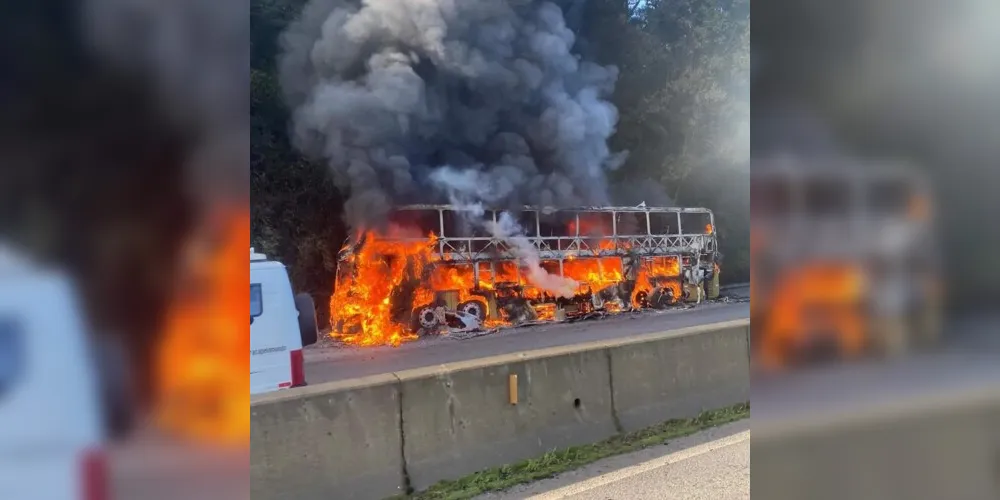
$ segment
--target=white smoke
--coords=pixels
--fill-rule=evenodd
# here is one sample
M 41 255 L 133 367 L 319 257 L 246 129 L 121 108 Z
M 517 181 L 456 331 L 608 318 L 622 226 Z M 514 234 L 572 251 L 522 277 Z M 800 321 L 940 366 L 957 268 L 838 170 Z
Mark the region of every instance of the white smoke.
M 524 236 L 523 230 L 509 213 L 504 212 L 499 215 L 497 222 L 489 221 L 489 226 L 494 237 L 502 240 L 511 245 L 522 266 L 528 273 L 527 277 L 528 281 L 540 289 L 544 290 L 558 297 L 568 298 L 573 296 L 579 288 L 580 284 L 575 280 L 555 274 L 548 273 L 541 265 L 539 253 L 529 239 Z
M 484 202 L 492 204 L 506 196 L 511 186 L 504 184 L 499 185 L 477 171 L 460 171 L 446 166 L 431 173 L 431 180 L 448 194 L 450 203 L 456 207 L 468 223 L 486 230 L 494 237 L 507 243 L 518 259 L 520 265 L 527 273 L 526 277 L 531 284 L 558 297 L 570 298 L 579 290 L 580 284 L 575 280 L 547 272 L 541 265 L 541 260 L 537 249 L 525 235 L 524 230 L 508 212 L 502 212 L 496 221 L 488 220 L 485 216 Z

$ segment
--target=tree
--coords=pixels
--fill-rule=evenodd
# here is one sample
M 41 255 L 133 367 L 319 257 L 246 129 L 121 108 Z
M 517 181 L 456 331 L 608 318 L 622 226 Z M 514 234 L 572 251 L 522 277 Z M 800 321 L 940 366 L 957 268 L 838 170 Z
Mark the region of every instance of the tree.
M 304 3 L 300 0 L 255 0 L 251 12 L 252 50 L 251 84 L 252 88 L 251 205 L 251 243 L 260 251 L 280 260 L 287 265 L 295 290 L 311 293 L 317 305 L 318 320 L 323 323 L 328 320 L 329 309 L 325 306 L 332 294 L 337 252 L 345 236 L 345 228 L 341 219 L 342 197 L 333 185 L 325 165 L 307 160 L 292 147 L 287 132 L 289 112 L 283 101 L 275 66 L 278 36 Z
M 668 191 L 674 204 L 705 206 L 715 211 L 721 250 L 724 256 L 724 280 L 732 282 L 749 280 L 749 239 L 750 55 L 749 0 L 710 1 L 702 0 L 654 0 L 647 3 L 635 19 L 643 34 L 635 37 L 642 49 L 637 52 L 644 60 L 635 66 L 638 70 L 625 75 L 625 90 L 631 98 L 622 100 L 623 113 L 619 136 L 632 153 L 624 175 L 644 175 L 659 180 Z
M 648 56 L 642 77 L 648 86 L 640 99 L 626 109 L 625 125 L 636 128 L 629 132 L 639 151 L 634 160 L 643 164 L 636 169 L 648 169 L 670 189 L 675 203 L 683 200 L 683 184 L 693 170 L 710 165 L 740 165 L 749 159 L 749 80 L 750 66 L 749 41 L 750 29 L 748 0 L 717 2 L 702 0 L 655 0 L 647 3 L 641 16 Z

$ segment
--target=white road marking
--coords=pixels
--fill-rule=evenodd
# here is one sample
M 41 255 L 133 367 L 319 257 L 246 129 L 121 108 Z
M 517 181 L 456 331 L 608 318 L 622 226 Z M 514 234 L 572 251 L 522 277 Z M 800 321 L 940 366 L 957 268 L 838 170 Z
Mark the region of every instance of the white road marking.
M 642 463 L 607 473 L 602 475 L 541 494 L 529 497 L 529 500 L 557 500 L 588 491 L 647 472 L 705 454 L 719 449 L 750 440 L 750 430 L 698 445 L 682 450 Z

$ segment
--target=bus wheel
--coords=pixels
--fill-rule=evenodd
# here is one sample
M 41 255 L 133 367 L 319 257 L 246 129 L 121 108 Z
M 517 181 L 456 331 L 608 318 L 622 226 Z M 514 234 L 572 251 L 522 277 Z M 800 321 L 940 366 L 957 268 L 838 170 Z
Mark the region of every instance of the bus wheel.
M 633 306 L 637 308 L 644 309 L 650 307 L 649 297 L 649 293 L 645 290 L 641 290 L 637 292 L 633 300 Z
M 656 309 L 663 309 L 675 303 L 676 301 L 672 288 L 656 288 L 649 297 L 650 306 Z
M 434 306 L 430 305 L 425 305 L 414 309 L 412 313 L 413 320 L 413 329 L 415 332 L 423 330 L 424 331 L 430 331 L 438 327 L 439 323 Z
M 474 316 L 481 321 L 485 320 L 487 313 L 487 308 L 484 302 L 477 300 L 470 300 L 459 304 L 458 311 Z

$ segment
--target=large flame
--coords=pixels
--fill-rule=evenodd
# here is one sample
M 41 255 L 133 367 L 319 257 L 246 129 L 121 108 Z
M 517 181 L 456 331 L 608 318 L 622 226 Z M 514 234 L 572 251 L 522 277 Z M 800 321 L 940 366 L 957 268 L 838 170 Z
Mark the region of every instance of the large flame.
M 207 231 L 199 232 L 189 248 L 173 302 L 166 317 L 154 369 L 156 396 L 155 415 L 158 422 L 169 431 L 196 439 L 244 444 L 249 441 L 249 417 L 247 411 L 249 403 L 249 370 L 250 328 L 246 318 L 250 312 L 245 290 L 249 279 L 246 250 L 249 246 L 250 217 L 244 210 L 235 207 L 230 213 L 224 211 L 211 221 Z
M 434 234 L 421 238 L 400 240 L 405 231 L 394 227 L 386 238 L 374 231 L 365 232 L 360 239 L 364 242 L 339 265 L 352 272 L 340 272 L 330 304 L 334 335 L 348 343 L 365 346 L 378 345 L 396 345 L 416 338 L 408 322 L 412 309 L 434 302 L 439 292 L 449 291 L 457 296 L 457 302 L 477 301 L 490 308 L 483 292 L 492 290 L 501 282 L 522 287 L 524 297 L 533 301 L 534 310 L 539 320 L 554 319 L 556 308 L 546 293 L 526 282 L 516 263 L 507 261 L 457 264 L 440 262 L 436 250 L 438 240 Z M 580 283 L 579 293 L 596 292 L 625 280 L 622 258 L 618 257 L 596 257 L 571 255 L 562 264 L 562 275 Z M 675 297 L 681 297 L 680 260 L 674 256 L 644 259 L 636 277 L 636 285 L 631 307 L 635 305 L 634 294 L 642 290 L 650 290 L 655 284 L 672 290 Z M 597 235 L 604 229 L 598 225 L 585 226 L 581 219 L 581 231 L 577 233 L 574 225 L 569 225 L 571 234 L 588 235 L 590 248 L 614 249 L 617 242 Z M 497 314 L 492 314 L 485 321 L 487 327 L 504 325 L 509 321 Z M 542 261 L 542 267 L 551 274 L 560 273 L 558 261 Z M 607 304 L 607 310 L 621 309 L 622 305 Z M 473 265 L 479 267 L 478 282 Z
M 777 369 L 789 364 L 795 350 L 811 342 L 821 340 L 816 335 L 827 335 L 844 356 L 853 357 L 860 355 L 866 347 L 865 324 L 861 306 L 866 296 L 867 285 L 864 271 L 855 264 L 843 263 L 814 262 L 785 272 L 771 295 L 770 315 L 762 326 L 761 364 L 764 368 Z

